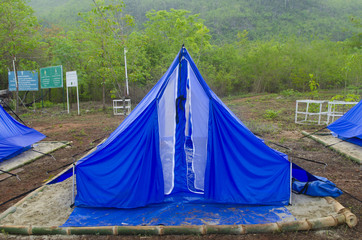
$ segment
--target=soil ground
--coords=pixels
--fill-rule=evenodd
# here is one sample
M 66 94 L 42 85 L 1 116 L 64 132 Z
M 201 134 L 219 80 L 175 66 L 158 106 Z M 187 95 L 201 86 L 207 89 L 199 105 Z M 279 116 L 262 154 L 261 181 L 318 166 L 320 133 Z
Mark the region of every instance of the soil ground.
M 362 200 L 361 184 L 362 182 L 361 165 L 343 157 L 309 138 L 302 138 L 301 130 L 315 131 L 323 127 L 319 126 L 298 125 L 294 124 L 295 97 L 285 97 L 274 94 L 254 96 L 227 98 L 223 100 L 230 108 L 249 128 L 253 132 L 264 139 L 269 146 L 288 154 L 291 160 L 315 175 L 326 177 L 335 183 L 343 190 Z M 81 115 L 77 117 L 75 108 L 70 115 L 63 110 L 63 105 L 54 106 L 33 112 L 29 111 L 22 113 L 21 118 L 30 126 L 48 136 L 47 141 L 72 141 L 72 147 L 58 150 L 53 153 L 55 160 L 50 157 L 45 156 L 30 164 L 23 166 L 24 170 L 19 174 L 21 181 L 13 177 L 0 182 L 1 193 L 0 198 L 0 204 L 37 187 L 64 169 L 65 165 L 73 163 L 73 155 L 77 159 L 86 150 L 93 147 L 115 130 L 124 118 L 120 116 L 114 116 L 111 109 L 102 110 L 101 104 L 93 102 L 81 103 Z M 346 225 L 316 231 L 300 232 L 289 232 L 270 234 L 252 234 L 240 236 L 225 235 L 189 236 L 159 236 L 155 237 L 147 236 L 34 236 L 20 236 L 0 235 L 0 239 L 126 239 L 270 239 L 359 239 L 362 234 L 362 224 L 358 223 L 356 227 L 350 228 Z M 344 194 L 336 199 L 344 206 L 350 209 L 361 222 L 362 210 L 362 203 L 346 194 Z M 0 212 L 4 211 L 22 198 L 17 198 L 0 206 Z M 302 160 L 295 157 L 300 157 L 326 163 L 328 166 Z

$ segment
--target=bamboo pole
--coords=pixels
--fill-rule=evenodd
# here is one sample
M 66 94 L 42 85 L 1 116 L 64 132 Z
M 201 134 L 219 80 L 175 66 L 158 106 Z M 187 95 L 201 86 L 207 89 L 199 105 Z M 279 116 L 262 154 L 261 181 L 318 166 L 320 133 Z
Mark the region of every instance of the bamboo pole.
M 346 208 L 339 203 L 339 202 L 334 199 L 330 197 L 326 197 L 327 202 L 333 204 L 333 206 L 335 210 L 338 214 L 343 214 L 345 217 L 345 223 L 351 228 L 357 225 L 358 221 L 357 217 L 349 210 L 351 209 Z

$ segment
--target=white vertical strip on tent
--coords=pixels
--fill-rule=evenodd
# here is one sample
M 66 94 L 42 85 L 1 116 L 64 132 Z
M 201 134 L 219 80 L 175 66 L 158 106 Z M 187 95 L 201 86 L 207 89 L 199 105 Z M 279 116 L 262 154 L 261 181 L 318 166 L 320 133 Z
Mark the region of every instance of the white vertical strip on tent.
M 164 194 L 170 194 L 174 187 L 175 150 L 175 145 L 176 125 L 175 121 L 176 109 L 175 103 L 177 96 L 177 85 L 178 73 L 179 65 L 174 70 L 169 79 L 166 87 L 162 96 L 159 101 L 158 106 L 158 121 L 159 127 L 160 149 L 160 156 L 162 164 L 164 181 Z
M 191 137 L 193 144 L 193 156 L 192 169 L 194 173 L 194 189 L 204 192 L 204 187 L 205 171 L 207 159 L 207 147 L 208 133 L 209 111 L 209 97 L 208 97 L 188 62 L 188 73 L 190 89 L 190 107 L 191 119 L 192 133 Z
M 195 149 L 193 141 L 193 133 L 192 135 L 193 128 L 192 119 L 191 102 L 192 102 L 191 98 L 191 94 L 192 90 L 190 80 L 190 66 L 188 63 L 187 73 L 186 92 L 185 115 L 186 122 L 185 123 L 185 140 L 184 149 L 186 157 L 187 173 L 186 172 L 187 180 L 187 186 L 189 190 L 190 191 L 194 193 L 203 194 L 203 191 L 195 187 L 195 181 L 196 177 L 195 173 L 194 164 Z

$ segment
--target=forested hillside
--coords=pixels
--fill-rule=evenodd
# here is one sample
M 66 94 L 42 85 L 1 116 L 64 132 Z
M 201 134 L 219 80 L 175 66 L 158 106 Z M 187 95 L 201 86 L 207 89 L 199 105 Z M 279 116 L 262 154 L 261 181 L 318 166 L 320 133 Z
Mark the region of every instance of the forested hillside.
M 101 100 L 105 102 L 113 97 L 122 97 L 124 93 L 125 72 L 124 51 L 126 47 L 131 97 L 137 101 L 151 88 L 167 69 L 178 52 L 182 44 L 186 46 L 207 82 L 216 93 L 223 96 L 251 92 L 294 92 L 301 91 L 313 93 L 315 98 L 319 89 L 347 89 L 356 94 L 361 86 L 361 15 L 362 2 L 358 0 L 341 1 L 337 0 L 233 0 L 223 1 L 211 0 L 187 1 L 165 0 L 94 0 L 11 0 L 3 0 L 0 5 L 0 89 L 8 88 L 7 74 L 15 62 L 17 70 L 37 70 L 41 67 L 63 65 L 63 72 L 76 70 L 79 78 L 81 100 Z M 47 98 L 52 101 L 61 101 L 62 89 L 47 90 Z
M 29 0 L 29 5 L 35 10 L 35 14 L 38 18 L 40 23 L 45 27 L 51 27 L 51 25 L 58 25 L 67 29 L 74 29 L 82 19 L 77 13 L 90 11 L 94 6 L 92 0 Z
M 332 0 L 326 0 L 322 1 L 316 0 L 229 0 L 225 1 L 215 0 L 182 1 L 172 0 L 125 0 L 126 6 L 125 10 L 130 12 L 136 18 L 137 22 L 144 22 L 146 19 L 144 13 L 150 9 L 161 10 L 173 8 L 190 10 L 192 14 L 200 14 L 201 18 L 205 19 L 205 24 L 211 31 L 212 36 L 217 40 L 224 40 L 229 41 L 235 38 L 238 31 L 247 30 L 249 33 L 249 39 L 268 39 L 272 37 L 283 37 L 291 35 L 313 37 L 317 36 L 337 40 L 343 40 L 350 35 L 352 29 L 349 24 L 349 16 L 360 16 L 362 13 L 362 2 L 357 0 L 346 1 Z
M 142 25 L 147 19 L 145 14 L 151 10 L 157 10 L 184 9 L 189 11 L 193 14 L 200 14 L 200 17 L 205 20 L 204 24 L 209 28 L 214 40 L 231 42 L 235 37 L 238 31 L 247 30 L 249 33 L 249 39 L 269 39 L 272 37 L 283 37 L 292 35 L 313 38 L 318 37 L 327 38 L 333 40 L 343 40 L 351 36 L 355 29 L 351 28 L 349 17 L 362 15 L 362 1 L 356 0 L 347 0 L 345 1 L 337 0 L 226 0 L 222 1 L 218 0 L 198 0 L 188 1 L 166 0 L 124 0 L 125 6 L 124 12 L 133 16 L 139 28 L 142 28 Z M 77 15 L 78 12 L 89 11 L 92 7 L 92 0 L 31 0 L 30 4 L 34 9 L 36 13 L 45 24 L 49 24 L 54 23 L 69 28 L 74 27 L 80 19 Z

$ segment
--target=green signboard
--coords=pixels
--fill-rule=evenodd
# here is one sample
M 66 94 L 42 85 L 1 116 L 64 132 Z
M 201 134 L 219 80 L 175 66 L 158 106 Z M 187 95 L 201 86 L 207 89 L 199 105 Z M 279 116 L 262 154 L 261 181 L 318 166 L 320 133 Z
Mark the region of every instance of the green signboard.
M 49 88 L 62 88 L 63 86 L 63 75 L 62 66 L 60 65 L 61 66 L 57 66 L 42 68 L 40 68 L 40 79 L 41 87 L 42 89 Z

